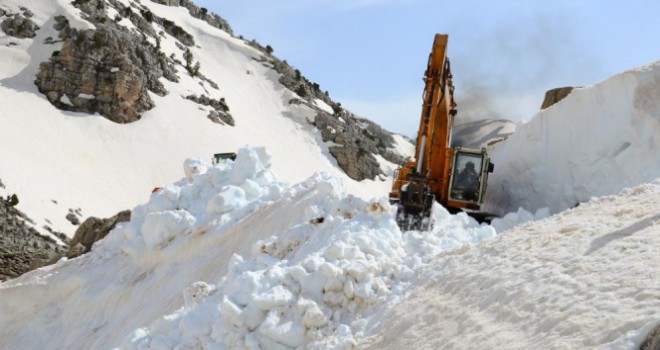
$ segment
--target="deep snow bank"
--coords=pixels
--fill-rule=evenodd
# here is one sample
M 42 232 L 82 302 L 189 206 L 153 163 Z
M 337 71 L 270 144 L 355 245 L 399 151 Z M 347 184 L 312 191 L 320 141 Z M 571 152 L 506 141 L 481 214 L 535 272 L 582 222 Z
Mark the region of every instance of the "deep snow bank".
M 359 344 L 359 348 L 372 349 L 558 349 L 638 349 L 644 339 L 660 322 L 660 205 L 660 178 L 651 183 L 624 190 L 619 195 L 601 197 L 546 219 L 521 226 L 475 247 L 465 247 L 439 256 L 421 275 L 426 275 L 428 283 L 416 289 L 410 297 L 395 307 L 387 317 L 377 335 Z
M 516 211 L 520 207 L 533 211 L 547 206 L 553 214 L 596 196 L 614 194 L 627 187 L 651 181 L 660 175 L 660 164 L 657 160 L 660 153 L 660 61 L 650 65 L 619 74 L 592 87 L 576 89 L 563 100 L 536 115 L 532 121 L 519 127 L 517 131 L 492 151 L 491 155 L 496 166 L 495 173 L 490 177 L 485 210 L 502 214 Z
M 197 347 L 291 348 L 305 345 L 311 348 L 352 348 L 357 339 L 377 327 L 383 313 L 403 298 L 418 281 L 416 273 L 441 252 L 467 243 L 475 243 L 496 234 L 492 227 L 479 225 L 464 214 L 453 216 L 438 206 L 434 209 L 435 229 L 431 232 L 400 233 L 386 199 L 369 202 L 345 194 L 340 180 L 318 173 L 300 184 L 291 186 L 280 181 L 270 169 L 270 156 L 260 147 L 239 150 L 236 161 L 211 166 L 198 159 L 188 159 L 184 165 L 187 178 L 152 195 L 149 202 L 134 209 L 130 222 L 121 224 L 86 256 L 32 272 L 0 286 L 0 348 L 104 348 L 120 345 L 124 348 L 173 348 L 179 345 Z

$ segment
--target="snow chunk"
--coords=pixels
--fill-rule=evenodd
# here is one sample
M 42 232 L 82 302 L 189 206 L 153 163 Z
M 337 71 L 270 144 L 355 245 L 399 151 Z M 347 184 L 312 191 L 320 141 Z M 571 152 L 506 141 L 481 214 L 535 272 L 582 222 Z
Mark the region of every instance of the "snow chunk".
M 63 94 L 60 98 L 60 100 L 59 101 L 63 103 L 68 105 L 73 106 L 73 104 L 67 95 Z
M 518 226 L 528 222 L 533 221 L 540 220 L 551 215 L 548 207 L 538 209 L 534 214 L 529 212 L 522 208 L 519 208 L 517 212 L 508 213 L 508 214 L 501 218 L 496 218 L 492 220 L 491 225 L 500 233 Z
M 231 186 L 226 186 L 224 191 L 214 196 L 209 202 L 207 208 L 208 212 L 224 213 L 233 210 L 242 206 L 246 204 L 246 197 L 245 192 L 241 187 Z
M 166 244 L 177 236 L 183 233 L 196 223 L 196 218 L 186 211 L 182 210 L 175 211 L 170 209 L 169 211 L 148 213 L 144 219 L 141 230 L 144 241 L 149 249 L 154 250 Z
M 192 181 L 197 175 L 205 173 L 209 169 L 209 164 L 198 158 L 190 158 L 185 160 L 183 166 L 186 177 L 188 181 Z

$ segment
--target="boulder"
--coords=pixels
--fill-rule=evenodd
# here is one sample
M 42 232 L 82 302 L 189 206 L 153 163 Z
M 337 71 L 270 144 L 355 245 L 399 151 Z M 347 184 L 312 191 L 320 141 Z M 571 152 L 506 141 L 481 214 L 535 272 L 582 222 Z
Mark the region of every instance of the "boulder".
M 63 41 L 62 50 L 54 53 L 48 62 L 41 63 L 35 82 L 40 92 L 44 93 L 52 104 L 61 109 L 80 112 L 99 113 L 108 119 L 118 123 L 128 123 L 141 119 L 141 113 L 152 108 L 154 104 L 148 94 L 148 90 L 163 97 L 167 92 L 158 78 L 163 77 L 176 82 L 176 70 L 161 51 L 140 36 L 122 27 L 112 24 L 106 25 L 98 23 L 96 30 L 79 31 L 69 28 L 68 21 L 61 16 L 56 18 L 55 28 L 60 30 L 60 37 Z
M 541 109 L 547 108 L 553 105 L 563 99 L 571 93 L 574 87 L 561 87 L 559 88 L 551 89 L 546 92 L 543 103 L 542 104 Z
M 0 282 L 8 279 L 15 278 L 37 266 L 40 266 L 42 261 L 47 261 L 64 253 L 66 248 L 59 245 L 50 237 L 43 236 L 25 223 L 30 220 L 26 215 L 14 207 L 7 205 L 4 200 L 0 200 Z
M 131 216 L 131 210 L 125 210 L 110 218 L 102 219 L 103 218 L 89 217 L 83 222 L 76 231 L 70 243 L 70 247 L 71 247 L 67 256 L 70 257 L 81 255 L 90 251 L 94 243 L 102 239 L 120 223 L 129 221 Z

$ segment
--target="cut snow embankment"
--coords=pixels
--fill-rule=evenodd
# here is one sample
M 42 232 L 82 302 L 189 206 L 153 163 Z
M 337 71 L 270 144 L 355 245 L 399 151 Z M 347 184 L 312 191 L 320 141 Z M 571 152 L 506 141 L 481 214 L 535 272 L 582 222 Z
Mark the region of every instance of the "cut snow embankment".
M 617 75 L 592 87 L 576 89 L 562 101 L 540 112 L 531 122 L 524 124 L 504 142 L 497 145 L 490 154 L 496 169 L 489 179 L 485 210 L 501 214 L 517 211 L 520 206 L 532 212 L 547 206 L 553 214 L 587 201 L 592 197 L 618 193 L 622 189 L 651 181 L 660 176 L 660 163 L 657 158 L 660 153 L 660 61 L 656 63 Z
M 130 222 L 121 224 L 85 256 L 35 271 L 0 285 L 0 348 L 107 348 L 115 345 L 124 348 L 226 347 L 233 348 L 293 348 L 305 345 L 311 348 L 353 348 L 358 339 L 376 327 L 386 311 L 406 296 L 418 281 L 418 272 L 442 251 L 496 236 L 493 227 L 479 225 L 464 214 L 453 216 L 438 206 L 434 208 L 435 229 L 431 232 L 400 233 L 387 199 L 369 202 L 344 194 L 340 180 L 327 175 L 317 174 L 301 184 L 291 186 L 281 182 L 270 170 L 270 156 L 262 149 L 241 149 L 236 161 L 210 166 L 199 160 L 189 159 L 185 164 L 187 178 L 152 195 L 149 202 L 135 209 Z
M 383 323 L 379 334 L 360 344 L 360 348 L 379 349 L 637 349 L 650 331 L 660 323 L 660 186 L 660 179 L 652 183 L 625 190 L 618 195 L 597 198 L 576 208 L 543 220 L 521 226 L 475 247 L 468 246 L 439 256 L 422 275 L 428 277 L 428 283 L 414 292 L 407 300 L 395 307 Z

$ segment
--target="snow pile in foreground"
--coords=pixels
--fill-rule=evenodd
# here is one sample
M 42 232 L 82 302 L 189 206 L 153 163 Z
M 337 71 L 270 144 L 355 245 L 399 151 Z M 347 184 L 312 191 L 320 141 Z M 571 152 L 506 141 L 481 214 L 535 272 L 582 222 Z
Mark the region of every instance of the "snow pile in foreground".
M 436 229 L 429 233 L 410 232 L 403 238 L 393 219 L 389 204 L 384 201 L 365 202 L 351 196 L 343 198 L 337 181 L 324 175 L 318 175 L 301 185 L 307 187 L 317 186 L 323 195 L 299 212 L 304 221 L 253 244 L 249 256 L 234 254 L 228 264 L 228 273 L 218 281 L 196 282 L 183 291 L 185 304 L 181 309 L 152 323 L 149 327 L 136 330 L 122 343 L 122 348 L 146 348 L 201 347 L 212 344 L 238 348 L 294 348 L 306 345 L 311 348 L 354 348 L 357 339 L 377 324 L 386 304 L 395 302 L 405 295 L 407 289 L 415 279 L 416 271 L 440 251 L 494 236 L 494 230 L 487 226 L 478 226 L 465 216 L 455 217 L 436 209 Z M 219 225 L 246 216 L 258 202 L 285 200 L 281 204 L 286 205 L 287 192 L 300 191 L 300 185 L 289 189 L 269 181 L 270 177 L 251 178 L 267 165 L 262 154 L 246 162 L 245 154 L 256 155 L 254 151 L 244 150 L 233 168 L 229 165 L 198 174 L 190 189 L 168 189 L 169 203 L 173 204 L 176 192 L 209 193 L 204 199 L 187 196 L 202 203 L 188 205 L 178 202 L 177 207 L 191 212 L 179 215 L 171 214 L 174 206 L 151 208 L 114 235 L 124 234 L 129 240 L 139 227 L 149 250 L 162 245 L 188 229 L 194 230 L 196 218 L 202 221 L 216 220 Z M 220 192 L 212 194 L 205 184 L 210 184 Z
M 502 214 L 516 211 L 520 206 L 532 212 L 544 207 L 549 207 L 551 213 L 556 213 L 597 196 L 616 194 L 624 188 L 651 181 L 660 176 L 660 163 L 656 160 L 660 151 L 660 61 L 650 65 L 619 74 L 592 87 L 576 89 L 562 101 L 540 112 L 531 122 L 524 124 L 504 142 L 496 145 L 491 155 L 496 170 L 489 178 L 485 210 Z
M 279 181 L 270 169 L 270 158 L 263 148 L 248 148 L 239 150 L 236 161 L 211 166 L 193 158 L 185 162 L 186 179 L 155 193 L 148 203 L 135 208 L 130 222 L 120 225 L 87 255 L 30 273 L 0 286 L 0 348 L 64 348 L 72 346 L 91 348 L 173 348 L 177 346 L 232 348 L 353 348 L 358 339 L 375 328 L 386 311 L 405 297 L 418 280 L 418 272 L 440 252 L 495 236 L 495 230 L 489 226 L 481 226 L 464 214 L 452 216 L 439 206 L 434 208 L 435 227 L 432 232 L 409 232 L 402 234 L 395 223 L 393 210 L 385 198 L 368 202 L 345 194 L 340 181 L 328 175 L 318 174 L 299 184 L 291 186 Z
M 597 198 L 544 220 L 528 223 L 474 247 L 467 246 L 441 255 L 419 275 L 426 276 L 427 283 L 417 288 L 412 295 L 393 309 L 377 332 L 358 345 L 365 349 L 482 349 L 639 349 L 646 336 L 660 324 L 660 197 L 660 178 L 653 182 L 624 190 L 618 195 Z

